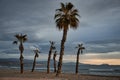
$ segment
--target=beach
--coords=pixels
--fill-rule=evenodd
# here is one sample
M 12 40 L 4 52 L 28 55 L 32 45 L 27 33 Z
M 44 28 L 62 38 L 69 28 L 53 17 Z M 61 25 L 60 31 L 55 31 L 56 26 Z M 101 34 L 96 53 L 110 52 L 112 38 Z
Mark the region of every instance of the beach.
M 115 76 L 117 77 L 113 76 L 104 76 L 90 75 L 86 75 L 76 74 L 78 75 L 71 73 L 63 73 L 58 77 L 55 76 L 56 74 L 52 72 L 48 74 L 46 72 L 42 72 L 36 71 L 32 72 L 28 70 L 25 70 L 23 74 L 20 74 L 19 70 L 11 69 L 0 69 L 0 80 L 120 80 L 120 76 Z

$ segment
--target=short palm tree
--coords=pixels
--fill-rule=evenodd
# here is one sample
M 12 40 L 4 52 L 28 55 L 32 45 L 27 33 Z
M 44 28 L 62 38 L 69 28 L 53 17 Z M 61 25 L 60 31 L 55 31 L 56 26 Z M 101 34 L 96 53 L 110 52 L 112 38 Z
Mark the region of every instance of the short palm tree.
M 79 54 L 82 54 L 83 53 L 83 49 L 85 49 L 85 47 L 83 47 L 83 44 L 77 44 L 79 45 L 75 48 L 78 48 L 77 56 L 76 63 L 76 69 L 75 73 L 78 74 L 78 70 L 79 62 Z
M 54 66 L 54 71 L 56 74 L 56 61 L 57 51 L 55 51 L 53 56 Z
M 33 64 L 32 71 L 30 72 L 33 72 L 35 67 L 36 62 L 36 58 L 40 57 L 39 56 L 40 51 L 39 50 L 37 47 L 35 50 L 33 50 L 35 54 Z
M 22 74 L 23 72 L 23 64 L 24 66 L 23 61 L 24 57 L 23 56 L 24 47 L 23 44 L 27 39 L 27 35 L 17 34 L 14 36 L 18 39 L 12 43 L 14 44 L 18 44 L 19 41 L 19 45 L 20 57 L 20 68 L 21 66 L 20 70 Z
M 54 47 L 55 42 L 51 41 L 49 41 L 51 45 L 50 48 L 48 56 L 47 67 L 47 73 L 51 72 L 50 71 L 50 62 L 52 51 L 53 50 L 55 49 L 55 45 Z
M 69 2 L 69 3 L 64 4 L 62 3 L 61 2 L 61 7 L 58 9 L 56 9 L 56 13 L 54 18 L 56 23 L 56 27 L 60 30 L 63 30 L 63 36 L 61 42 L 60 56 L 59 57 L 58 68 L 56 76 L 59 76 L 60 72 L 61 74 L 62 63 L 64 52 L 64 45 L 66 41 L 67 35 L 67 31 L 68 33 L 69 28 L 77 29 L 78 27 L 79 20 L 78 19 L 79 16 L 78 11 L 79 10 L 75 9 L 73 4 Z

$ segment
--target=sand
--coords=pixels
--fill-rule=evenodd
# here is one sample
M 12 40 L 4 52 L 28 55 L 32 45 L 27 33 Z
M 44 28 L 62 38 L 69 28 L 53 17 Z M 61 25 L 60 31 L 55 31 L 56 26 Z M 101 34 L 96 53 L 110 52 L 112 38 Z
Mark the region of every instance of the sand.
M 37 71 L 31 72 L 28 70 L 23 72 L 25 73 L 21 74 L 20 74 L 19 70 L 17 70 L 11 69 L 13 70 L 5 69 L 7 70 L 3 69 L 1 70 L 0 68 L 0 80 L 120 80 L 120 76 L 115 77 L 113 76 L 102 76 L 88 75 L 82 75 L 78 74 L 78 75 L 70 73 L 63 73 L 58 77 L 54 76 L 57 74 L 53 73 L 48 74 L 45 72 L 41 72 Z

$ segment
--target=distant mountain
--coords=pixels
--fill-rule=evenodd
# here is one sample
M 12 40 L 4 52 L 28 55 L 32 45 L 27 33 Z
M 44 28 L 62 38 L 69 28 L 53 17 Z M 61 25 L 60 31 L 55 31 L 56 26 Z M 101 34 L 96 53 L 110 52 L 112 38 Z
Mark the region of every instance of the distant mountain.
M 18 62 L 20 60 L 16 58 L 8 58 L 6 59 L 0 59 L 0 62 Z M 24 59 L 25 62 L 31 62 L 33 60 L 30 60 Z
M 95 67 L 100 68 L 107 68 L 105 67 L 110 68 L 112 66 L 119 66 L 120 68 L 120 65 L 111 65 L 105 64 L 97 65 L 87 64 L 79 63 L 80 68 L 97 68 Z M 11 63 L 15 64 L 13 63 L 18 64 L 19 64 L 19 59 L 15 58 L 10 58 L 6 59 L 0 59 L 0 65 L 5 64 L 3 65 L 8 64 L 13 64 Z M 68 63 L 63 63 L 63 66 L 70 66 L 70 65 L 74 66 L 77 64 L 74 62 L 66 62 Z M 32 66 L 33 60 L 30 60 L 24 59 L 24 63 L 27 64 L 31 64 Z M 42 64 L 47 65 L 47 61 L 37 61 L 37 64 Z M 49 65 L 53 66 L 53 60 L 51 60 L 51 64 Z

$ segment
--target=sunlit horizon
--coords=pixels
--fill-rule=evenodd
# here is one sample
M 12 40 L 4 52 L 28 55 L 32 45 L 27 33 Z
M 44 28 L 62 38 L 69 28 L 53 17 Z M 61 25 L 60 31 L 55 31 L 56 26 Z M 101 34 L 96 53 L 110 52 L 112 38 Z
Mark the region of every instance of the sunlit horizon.
M 96 53 L 83 53 L 85 54 L 78 56 L 80 57 L 79 62 L 80 63 L 86 64 L 97 65 L 107 64 L 110 65 L 120 65 L 120 64 L 119 60 L 120 62 L 119 56 L 120 56 L 119 52 L 112 52 L 108 53 L 104 54 L 106 53 L 98 53 L 100 54 Z M 63 62 L 66 63 L 72 62 L 76 63 L 76 59 L 77 55 L 75 53 L 74 55 L 72 54 L 68 55 L 70 54 L 65 54 L 63 57 Z M 9 59 L 12 58 L 10 59 L 15 58 L 19 58 L 19 53 L 17 54 L 6 54 L 2 53 L 4 54 L 0 54 L 0 59 Z M 47 61 L 48 55 L 49 54 L 41 53 L 38 58 L 37 61 Z M 30 54 L 35 54 L 33 53 L 29 54 L 31 55 L 27 54 L 24 54 L 24 59 L 33 60 L 34 56 Z M 58 62 L 59 56 L 59 55 L 57 55 L 56 59 Z M 113 56 L 111 58 L 108 56 Z M 54 55 L 50 56 L 53 57 L 53 56 Z

